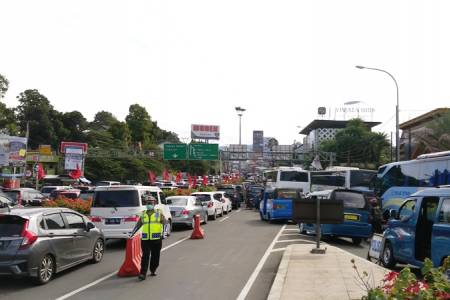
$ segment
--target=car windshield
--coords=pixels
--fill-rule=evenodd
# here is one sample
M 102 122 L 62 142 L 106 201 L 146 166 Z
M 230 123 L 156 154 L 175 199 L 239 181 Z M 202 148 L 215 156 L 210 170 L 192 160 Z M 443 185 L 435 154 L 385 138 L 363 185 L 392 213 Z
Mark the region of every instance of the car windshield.
M 232 188 L 218 188 L 218 191 L 223 191 L 227 194 L 231 194 L 230 195 L 234 194 L 234 189 Z
M 23 229 L 24 224 L 26 220 L 22 218 L 17 216 L 7 215 L 0 215 L 0 237 L 9 237 L 20 236 L 21 233 Z
M 281 190 L 276 190 L 275 193 L 275 198 L 278 199 L 296 199 L 298 194 L 296 190 L 291 190 L 283 189 Z
M 354 208 L 361 209 L 365 207 L 366 205 L 366 201 L 364 195 L 361 193 L 347 192 L 341 191 L 339 192 L 335 192 L 336 201 L 337 200 L 342 200 L 344 204 L 344 208 Z
M 92 207 L 133 207 L 140 206 L 139 199 L 139 194 L 137 190 L 115 190 L 113 191 L 99 191 L 95 192 L 94 201 Z
M 186 198 L 167 198 L 167 200 L 171 200 L 171 205 L 178 206 L 186 206 L 188 201 L 188 199 Z
M 18 197 L 20 193 L 19 191 L 6 191 L 5 193 L 7 196 L 13 200 L 13 202 L 17 202 L 18 201 Z
M 41 193 L 44 193 L 49 194 L 53 191 L 57 189 L 56 187 L 44 187 L 41 189 Z
M 206 202 L 211 200 L 211 195 L 207 194 L 193 194 L 193 196 L 195 196 L 197 200 L 200 200 L 202 202 Z

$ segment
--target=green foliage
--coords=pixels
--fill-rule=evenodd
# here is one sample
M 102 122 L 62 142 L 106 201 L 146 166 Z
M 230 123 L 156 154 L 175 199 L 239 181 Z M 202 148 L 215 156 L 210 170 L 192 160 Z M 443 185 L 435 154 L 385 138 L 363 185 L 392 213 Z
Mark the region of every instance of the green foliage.
M 126 117 L 126 122 L 130 131 L 131 137 L 131 141 L 136 145 L 146 145 L 154 141 L 151 135 L 152 128 L 153 124 L 148 113 L 146 109 L 138 104 L 134 104 L 129 107 L 129 113 Z
M 17 126 L 16 126 L 14 110 L 12 109 L 7 108 L 5 104 L 1 102 L 0 103 L 0 133 L 2 133 L 10 135 L 16 135 L 17 133 Z
M 413 135 L 426 147 L 426 152 L 433 152 L 446 151 L 450 149 L 450 112 L 439 117 L 435 118 L 424 128 L 418 132 Z
M 348 165 L 355 163 L 367 164 L 372 163 L 379 165 L 386 162 L 387 155 L 386 154 L 389 148 L 389 143 L 385 134 L 381 133 L 371 132 L 370 130 L 361 119 L 354 119 L 349 121 L 345 128 L 337 132 L 335 139 L 323 142 L 320 148 L 321 151 L 330 152 L 335 152 L 336 154 L 337 163 L 345 163 Z
M 0 75 L 0 99 L 3 98 L 7 91 L 9 87 L 9 83 L 8 79 L 1 74 Z
M 63 137 L 66 140 L 70 141 L 85 142 L 85 135 L 82 133 L 88 128 L 88 122 L 80 112 L 76 111 L 73 111 L 62 114 L 62 118 L 61 118 L 63 126 L 67 132 L 67 135 Z
M 113 116 L 112 113 L 105 111 L 99 111 L 94 117 L 94 119 L 91 123 L 89 127 L 94 130 L 108 130 L 110 126 L 114 123 L 119 122 L 116 117 Z

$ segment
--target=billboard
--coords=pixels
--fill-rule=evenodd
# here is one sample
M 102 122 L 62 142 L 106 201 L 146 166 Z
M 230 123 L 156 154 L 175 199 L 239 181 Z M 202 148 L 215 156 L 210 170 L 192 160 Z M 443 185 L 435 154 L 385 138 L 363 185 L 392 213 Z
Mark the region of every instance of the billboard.
M 229 148 L 230 156 L 230 160 L 247 160 L 248 158 L 247 145 L 231 144 L 230 144 Z
M 61 142 L 61 153 L 65 153 L 64 168 L 66 170 L 72 170 L 83 169 L 84 163 L 84 156 L 87 152 L 88 146 L 86 143 L 70 142 Z
M 220 138 L 220 126 L 216 125 L 210 125 L 192 124 L 191 127 L 191 138 L 194 139 L 210 139 L 219 140 Z
M 0 135 L 0 166 L 20 166 L 25 165 L 26 157 L 27 139 L 23 137 L 10 136 L 4 135 Z

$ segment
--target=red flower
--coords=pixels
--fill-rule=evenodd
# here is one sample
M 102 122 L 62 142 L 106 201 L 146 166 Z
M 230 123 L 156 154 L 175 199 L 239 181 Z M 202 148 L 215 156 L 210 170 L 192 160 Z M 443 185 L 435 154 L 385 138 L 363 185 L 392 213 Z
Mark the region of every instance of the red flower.
M 399 273 L 394 271 L 392 271 L 385 275 L 385 276 L 383 280 L 384 282 L 389 281 L 395 280 L 397 277 Z

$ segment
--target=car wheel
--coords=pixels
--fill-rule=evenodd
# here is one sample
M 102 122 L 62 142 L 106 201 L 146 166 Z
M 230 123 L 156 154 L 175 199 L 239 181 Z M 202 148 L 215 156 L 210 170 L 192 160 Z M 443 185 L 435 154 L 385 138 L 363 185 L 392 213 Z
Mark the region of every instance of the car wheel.
M 207 211 L 204 215 L 204 224 L 207 224 L 208 222 L 208 215 Z
M 217 210 L 215 210 L 213 215 L 212 218 L 214 220 L 218 219 L 217 218 Z
M 362 241 L 362 238 L 358 237 L 354 237 L 353 239 L 352 237 L 352 241 L 354 245 L 360 245 Z
M 390 268 L 394 267 L 396 263 L 393 254 L 393 252 L 391 244 L 388 242 L 386 242 L 385 246 L 382 253 L 381 261 L 384 267 L 389 268 Z
M 189 225 L 191 229 L 194 229 L 195 227 L 195 217 L 193 217 L 191 221 L 191 224 Z
M 38 284 L 42 285 L 47 283 L 52 279 L 55 272 L 55 263 L 53 258 L 51 255 L 47 255 L 45 256 L 44 256 L 40 263 L 38 267 L 36 281 Z
M 223 217 L 224 213 L 223 207 L 222 206 L 220 217 Z
M 95 244 L 94 246 L 93 253 L 93 257 L 92 262 L 95 263 L 99 263 L 102 259 L 104 255 L 104 242 L 102 239 L 98 239 Z

